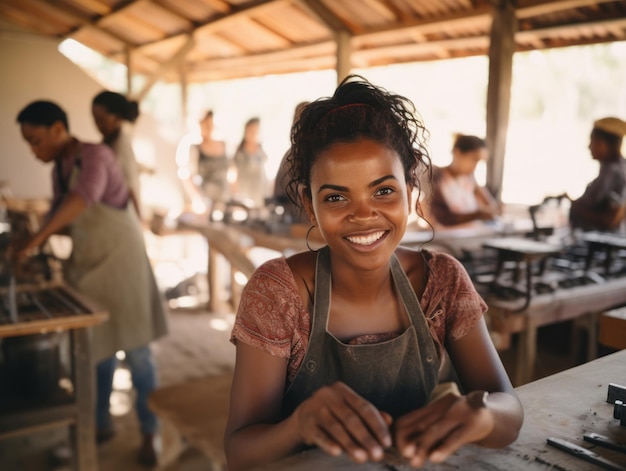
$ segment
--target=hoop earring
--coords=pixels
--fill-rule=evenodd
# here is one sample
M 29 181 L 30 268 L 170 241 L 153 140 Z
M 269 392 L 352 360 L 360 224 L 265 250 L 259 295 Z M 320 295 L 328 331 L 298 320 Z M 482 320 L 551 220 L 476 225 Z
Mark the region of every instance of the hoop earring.
M 319 249 L 315 250 L 311 248 L 309 241 L 309 238 L 310 234 L 314 228 L 318 226 L 312 225 L 307 231 L 306 233 L 305 240 L 306 245 L 309 251 L 314 252 L 314 253 L 319 251 Z

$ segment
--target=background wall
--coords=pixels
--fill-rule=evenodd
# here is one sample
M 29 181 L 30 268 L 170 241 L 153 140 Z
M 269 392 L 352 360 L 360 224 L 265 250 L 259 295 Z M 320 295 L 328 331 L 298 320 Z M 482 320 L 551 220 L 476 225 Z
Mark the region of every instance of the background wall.
M 39 198 L 51 196 L 50 167 L 36 160 L 21 136 L 16 117 L 20 110 L 31 101 L 39 99 L 46 99 L 57 102 L 67 112 L 72 133 L 86 140 L 100 140 L 90 114 L 90 100 L 103 86 L 88 76 L 78 67 L 61 55 L 57 50 L 58 42 L 23 33 L 0 22 L 0 104 L 0 137 L 2 145 L 0 156 L 0 180 L 7 182 L 16 198 Z
M 50 177 L 51 167 L 37 161 L 22 138 L 16 117 L 20 110 L 33 100 L 46 99 L 57 103 L 68 113 L 70 132 L 81 140 L 97 142 L 101 139 L 91 117 L 91 101 L 94 95 L 106 87 L 58 51 L 58 42 L 20 31 L 13 26 L 0 22 L 0 105 L 0 180 L 8 184 L 14 196 L 20 198 L 48 198 L 52 194 Z M 153 207 L 181 206 L 182 196 L 176 175 L 175 154 L 177 142 L 182 132 L 169 128 L 171 139 L 164 138 L 157 121 L 148 114 L 142 112 L 135 128 L 133 144 L 139 161 L 154 170 L 153 175 L 142 175 L 142 193 L 144 206 Z

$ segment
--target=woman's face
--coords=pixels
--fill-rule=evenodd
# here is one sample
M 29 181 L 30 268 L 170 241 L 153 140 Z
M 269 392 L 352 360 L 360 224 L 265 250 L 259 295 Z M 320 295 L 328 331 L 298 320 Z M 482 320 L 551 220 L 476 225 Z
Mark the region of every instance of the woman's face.
M 200 122 L 200 128 L 203 138 L 207 139 L 211 137 L 213 132 L 214 126 L 213 116 L 207 116 L 201 121 Z
M 260 127 L 260 123 L 256 122 L 255 122 L 248 124 L 245 128 L 244 134 L 245 136 L 245 140 L 249 142 L 258 142 Z
M 61 122 L 56 122 L 50 126 L 34 125 L 26 123 L 21 124 L 21 132 L 24 139 L 29 145 L 31 150 L 38 160 L 46 163 L 51 161 L 60 155 L 66 143 L 65 138 L 67 135 L 65 128 Z
M 335 144 L 319 155 L 312 168 L 310 181 L 311 199 L 303 198 L 310 218 L 317 226 L 334 255 L 361 269 L 370 270 L 388 263 L 389 258 L 400 242 L 405 232 L 408 218 L 411 189 L 406 183 L 404 169 L 398 153 L 368 138 L 355 141 Z
M 104 137 L 108 137 L 118 131 L 121 126 L 121 119 L 114 114 L 109 112 L 104 106 L 96 104 L 92 105 L 92 113 L 94 121 L 99 131 Z
M 462 175 L 472 175 L 475 171 L 478 164 L 481 160 L 485 160 L 487 156 L 487 150 L 483 148 L 479 148 L 471 151 L 462 152 L 458 149 L 453 149 L 453 165 L 455 173 Z

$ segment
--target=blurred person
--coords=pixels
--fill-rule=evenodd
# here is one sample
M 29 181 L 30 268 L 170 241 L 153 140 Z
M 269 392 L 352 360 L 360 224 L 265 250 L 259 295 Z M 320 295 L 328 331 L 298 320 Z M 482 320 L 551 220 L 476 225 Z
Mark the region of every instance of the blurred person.
M 588 184 L 582 196 L 571 203 L 569 217 L 571 227 L 576 229 L 604 231 L 617 231 L 625 233 L 626 195 L 626 162 L 621 153 L 623 137 L 626 133 L 626 122 L 618 118 L 608 117 L 595 121 L 590 136 L 589 150 L 593 159 L 598 161 L 600 165 L 598 176 Z
M 223 210 L 225 202 L 230 199 L 230 186 L 227 178 L 230 165 L 227 155 L 225 141 L 213 139 L 214 123 L 214 113 L 209 109 L 199 123 L 202 141 L 198 144 L 191 147 L 189 163 L 195 164 L 195 174 L 198 179 L 198 185 L 203 199 L 208 200 L 209 212 L 219 208 Z
M 248 199 L 253 203 L 255 207 L 261 207 L 265 206 L 265 199 L 267 195 L 268 187 L 265 165 L 268 158 L 259 141 L 260 125 L 260 118 L 254 117 L 245 122 L 244 135 L 241 142 L 238 147 L 234 157 L 234 162 L 237 170 L 237 174 L 235 186 L 237 196 L 243 199 Z
M 285 187 L 287 183 L 286 179 L 289 173 L 289 164 L 290 166 L 289 156 L 291 152 L 291 147 L 285 153 L 280 163 L 274 182 L 273 198 L 285 208 L 285 217 L 293 223 L 297 223 L 308 224 L 308 219 L 305 213 L 302 211 L 288 198 Z M 297 104 L 294 110 L 291 131 L 299 118 L 302 111 L 310 102 L 304 101 Z
M 95 96 L 92 101 L 92 115 L 95 123 L 103 138 L 103 142 L 113 150 L 122 168 L 125 181 L 130 190 L 130 197 L 138 216 L 142 218 L 140 192 L 139 169 L 132 146 L 131 133 L 129 127 L 125 126 L 125 122 L 131 124 L 135 122 L 139 115 L 139 107 L 137 101 L 130 101 L 123 95 L 110 91 L 103 91 Z
M 108 321 L 92 329 L 92 357 L 97 366 L 96 437 L 100 443 L 112 438 L 115 432 L 109 410 L 113 376 L 117 363 L 116 352 L 124 350 L 136 393 L 136 408 L 143 438 L 138 457 L 142 464 L 152 466 L 157 462 L 155 440 L 158 429 L 157 418 L 148 407 L 147 399 L 158 383 L 149 342 L 166 334 L 168 329 L 164 306 L 146 251 L 143 235 L 135 213 L 130 207 L 130 191 L 125 182 L 123 172 L 111 148 L 106 145 L 82 142 L 70 134 L 67 116 L 62 108 L 50 101 L 34 101 L 21 110 L 17 117 L 22 135 L 37 159 L 45 163 L 53 162 L 53 198 L 50 212 L 40 230 L 27 239 L 18 241 L 11 248 L 12 256 L 17 259 L 25 256 L 45 242 L 51 235 L 67 228 L 74 245 L 66 267 L 65 281 L 109 312 Z
M 425 213 L 429 216 L 433 224 L 445 226 L 453 226 L 478 221 L 493 221 L 500 213 L 499 205 L 486 188 L 480 186 L 476 181 L 474 174 L 478 163 L 487 158 L 487 150 L 485 141 L 477 136 L 459 134 L 455 138 L 452 153 L 452 161 L 447 167 L 433 167 L 432 185 L 430 198 L 425 201 Z

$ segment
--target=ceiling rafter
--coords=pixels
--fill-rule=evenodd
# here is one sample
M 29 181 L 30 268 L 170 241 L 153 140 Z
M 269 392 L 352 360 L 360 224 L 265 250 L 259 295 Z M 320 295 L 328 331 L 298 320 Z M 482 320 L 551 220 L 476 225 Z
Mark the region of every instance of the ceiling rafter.
M 60 39 L 71 37 L 119 62 L 132 64 L 134 73 L 176 81 L 184 69 L 187 81 L 197 81 L 201 76 L 244 77 L 253 75 L 261 70 L 276 71 L 310 70 L 333 63 L 338 72 L 345 73 L 346 51 L 354 51 L 349 61 L 353 67 L 366 67 L 377 64 L 484 54 L 481 38 L 489 36 L 494 0 L 0 0 L 0 18 L 45 37 Z M 626 39 L 626 1 L 608 0 L 517 0 L 516 16 L 520 21 L 520 31 L 517 36 L 517 51 Z M 209 74 L 204 67 L 218 67 Z M 170 63 L 179 70 L 164 69 Z M 195 46 L 190 46 L 189 37 L 194 40 Z

